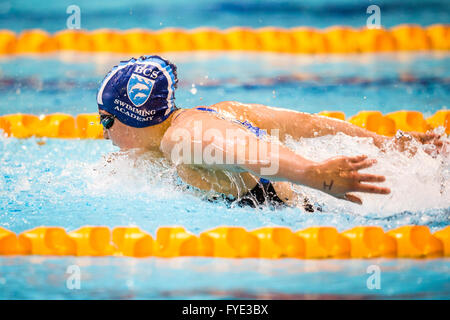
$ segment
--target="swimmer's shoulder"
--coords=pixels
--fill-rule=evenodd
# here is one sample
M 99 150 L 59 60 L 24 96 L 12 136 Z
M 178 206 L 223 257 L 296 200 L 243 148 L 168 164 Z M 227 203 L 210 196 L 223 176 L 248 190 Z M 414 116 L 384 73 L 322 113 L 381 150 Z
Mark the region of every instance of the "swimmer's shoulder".
M 216 103 L 209 106 L 198 106 L 190 108 L 184 109 L 180 109 L 174 112 L 172 123 L 173 126 L 176 126 L 187 121 L 192 117 L 197 117 L 206 116 L 206 114 L 210 114 L 216 112 L 226 118 L 233 118 L 244 121 L 244 120 L 253 121 L 258 120 L 258 116 L 261 112 L 265 112 L 267 107 L 263 105 L 244 103 L 236 101 L 221 101 L 223 102 Z M 204 112 L 209 111 L 211 112 Z
M 255 126 L 265 129 L 271 127 L 273 120 L 272 113 L 273 115 L 273 108 L 265 105 L 253 103 L 244 103 L 237 101 L 224 101 L 213 105 L 210 107 L 217 109 L 220 113 L 227 114 L 236 119 L 240 121 L 247 121 L 251 123 Z
M 185 121 L 189 118 L 194 115 L 198 115 L 201 111 L 200 111 L 196 109 L 201 107 L 206 108 L 203 106 L 198 106 L 196 107 L 180 109 L 179 109 L 173 113 L 173 117 L 171 123 L 172 126 L 181 123 Z
M 253 103 L 245 103 L 237 101 L 223 101 L 212 105 L 209 107 L 217 110 L 217 111 L 236 115 L 237 116 L 248 116 L 253 117 L 258 115 L 261 113 L 270 113 L 274 110 L 279 108 L 270 107 L 265 105 Z M 278 109 L 281 110 L 283 109 Z M 251 119 L 246 119 L 249 120 Z
M 214 109 L 220 112 L 220 111 L 227 112 L 239 112 L 250 108 L 252 106 L 249 104 L 243 103 L 236 101 L 224 101 L 217 103 L 210 106 L 210 108 Z

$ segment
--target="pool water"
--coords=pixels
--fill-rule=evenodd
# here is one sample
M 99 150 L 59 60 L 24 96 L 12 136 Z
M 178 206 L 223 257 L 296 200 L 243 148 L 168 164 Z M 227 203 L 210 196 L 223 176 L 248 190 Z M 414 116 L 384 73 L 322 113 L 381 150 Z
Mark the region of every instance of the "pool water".
M 362 195 L 364 205 L 360 206 L 338 200 L 314 190 L 302 187 L 295 188 L 323 208 L 323 212 L 309 213 L 300 208 L 288 208 L 280 210 L 231 207 L 221 202 L 206 202 L 202 194 L 185 186 L 179 179 L 170 165 L 149 163 L 145 158 L 132 160 L 105 140 L 87 140 L 32 138 L 28 139 L 0 138 L 0 226 L 18 233 L 42 225 L 63 227 L 70 231 L 85 225 L 124 226 L 135 225 L 154 235 L 159 226 L 179 225 L 196 234 L 221 225 L 239 225 L 251 230 L 263 226 L 286 226 L 294 230 L 320 225 L 336 227 L 340 232 L 359 225 L 378 225 L 386 230 L 408 224 L 427 225 L 433 232 L 450 224 L 450 159 L 444 155 L 429 156 L 421 147 L 414 157 L 394 151 L 382 153 L 366 139 L 338 135 L 287 142 L 289 146 L 306 157 L 319 161 L 339 154 L 348 155 L 367 154 L 378 159 L 378 164 L 366 171 L 384 174 L 388 180 L 383 184 L 394 190 L 389 196 Z M 281 260 L 185 258 L 168 259 L 17 257 L 0 257 L 0 299 L 181 298 L 363 298 L 433 298 L 448 299 L 450 295 L 449 259 L 413 260 L 404 259 L 342 260 L 305 261 L 289 259 Z M 421 111 L 426 117 L 447 106 L 450 101 L 450 55 L 429 53 L 345 56 L 302 56 L 259 54 L 167 54 L 178 66 L 180 82 L 176 97 L 178 107 L 206 105 L 225 100 L 259 103 L 301 111 L 318 112 L 326 109 L 344 111 L 349 117 L 361 110 L 379 110 L 384 113 L 404 109 Z M 111 55 L 68 55 L 6 57 L 0 59 L 0 115 L 19 112 L 39 115 L 57 112 L 75 114 L 96 112 L 96 92 L 98 84 L 109 69 L 124 57 Z M 381 268 L 381 289 L 371 290 L 367 288 L 367 268 L 372 264 Z M 81 270 L 81 290 L 67 289 L 67 267 L 77 265 Z
M 208 26 L 223 29 L 236 26 L 247 26 L 255 28 L 267 26 L 294 27 L 301 25 L 322 28 L 337 25 L 364 27 L 369 16 L 366 12 L 370 4 L 379 6 L 381 14 L 381 24 L 385 27 L 406 23 L 429 25 L 437 23 L 448 23 L 450 19 L 447 0 L 410 0 L 406 3 L 401 0 L 379 0 L 375 2 L 370 0 L 282 0 L 278 1 L 266 0 L 227 1 L 223 0 L 198 0 L 192 1 L 174 0 L 155 3 L 151 1 L 141 0 L 128 1 L 125 5 L 121 0 L 96 1 L 82 0 L 75 1 L 70 0 L 46 1 L 45 6 L 38 0 L 21 0 L 9 1 L 0 2 L 0 29 L 11 29 L 15 31 L 38 28 L 53 32 L 66 28 L 66 21 L 70 15 L 66 13 L 66 8 L 71 5 L 78 5 L 81 13 L 81 28 L 89 30 L 104 28 L 128 29 L 133 28 L 161 29 L 167 27 L 192 28 Z
M 362 110 L 378 110 L 384 113 L 405 109 L 419 111 L 428 117 L 438 110 L 448 108 L 450 100 L 450 55 L 444 52 L 424 53 L 365 54 L 351 55 L 298 55 L 259 53 L 198 53 L 163 54 L 167 58 L 176 62 L 180 76 L 176 102 L 179 107 L 207 105 L 226 100 L 258 103 L 308 112 L 318 112 L 324 110 L 340 110 L 351 116 Z M 18 112 L 36 114 L 62 112 L 74 115 L 87 112 L 97 112 L 94 98 L 100 81 L 111 68 L 121 60 L 128 60 L 131 56 L 73 53 L 65 53 L 54 55 L 0 57 L 0 90 L 2 98 L 0 102 L 0 114 Z
M 112 258 L 87 258 L 22 257 L 3 259 L 0 280 L 2 299 L 378 299 L 382 298 L 401 299 L 448 299 L 450 292 L 448 259 L 418 260 L 401 259 L 341 260 L 297 260 L 291 259 L 277 260 L 255 259 L 185 258 L 158 259 Z M 73 265 L 80 266 L 81 279 L 79 290 L 67 284 L 70 274 L 68 268 Z M 371 273 L 367 272 L 373 264 L 381 269 L 380 287 L 372 287 L 367 285 Z

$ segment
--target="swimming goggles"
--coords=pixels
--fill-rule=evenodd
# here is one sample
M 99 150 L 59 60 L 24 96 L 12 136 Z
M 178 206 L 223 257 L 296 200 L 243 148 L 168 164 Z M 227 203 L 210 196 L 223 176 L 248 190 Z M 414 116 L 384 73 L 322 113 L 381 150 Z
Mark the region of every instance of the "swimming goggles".
M 117 118 L 113 115 L 100 114 L 100 122 L 103 126 L 106 129 L 110 129 L 114 123 L 114 119 Z

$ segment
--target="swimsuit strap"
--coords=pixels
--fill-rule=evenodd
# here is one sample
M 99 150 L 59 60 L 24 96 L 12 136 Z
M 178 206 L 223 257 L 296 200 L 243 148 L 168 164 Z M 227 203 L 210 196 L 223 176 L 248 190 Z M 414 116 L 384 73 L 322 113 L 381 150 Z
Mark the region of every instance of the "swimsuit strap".
M 201 111 L 205 111 L 210 112 L 217 113 L 219 112 L 215 110 L 210 108 L 202 107 L 196 107 L 198 108 L 194 108 Z
M 230 119 L 234 122 L 244 126 L 258 137 L 264 136 L 268 134 L 265 130 L 258 128 L 260 127 L 255 126 L 247 120 L 243 121 L 242 121 L 235 119 Z M 195 108 L 197 110 L 215 113 L 216 114 L 220 114 L 218 111 L 210 108 L 204 107 L 199 107 Z M 227 118 L 222 117 L 225 119 Z
M 171 120 L 173 121 L 182 113 L 183 113 L 184 110 L 180 112 Z M 182 110 L 178 108 L 176 111 L 180 110 Z
M 215 110 L 210 108 L 199 107 L 197 107 L 194 109 L 202 111 L 212 112 L 219 113 Z M 183 112 L 181 112 L 177 114 L 172 121 L 173 121 Z

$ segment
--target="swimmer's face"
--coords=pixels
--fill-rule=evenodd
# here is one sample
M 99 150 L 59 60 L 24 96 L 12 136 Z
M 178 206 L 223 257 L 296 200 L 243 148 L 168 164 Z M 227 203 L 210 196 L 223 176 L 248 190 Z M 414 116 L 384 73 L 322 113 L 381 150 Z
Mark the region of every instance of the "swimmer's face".
M 103 128 L 103 135 L 105 139 L 112 141 L 113 145 L 117 146 L 121 149 L 139 148 L 140 146 L 136 144 L 136 140 L 132 128 L 120 122 L 116 117 L 112 126 L 108 129 Z M 108 115 L 112 115 L 111 114 L 103 110 L 99 110 L 100 114 Z
M 103 135 L 105 139 L 112 141 L 113 145 L 118 146 L 122 150 L 137 148 L 143 148 L 147 149 L 152 147 L 159 146 L 162 138 L 161 129 L 160 125 L 142 128 L 136 128 L 125 125 L 116 118 L 114 118 L 114 122 L 110 128 L 106 130 L 103 126 Z M 112 115 L 104 110 L 99 110 L 99 113 L 105 115 Z

